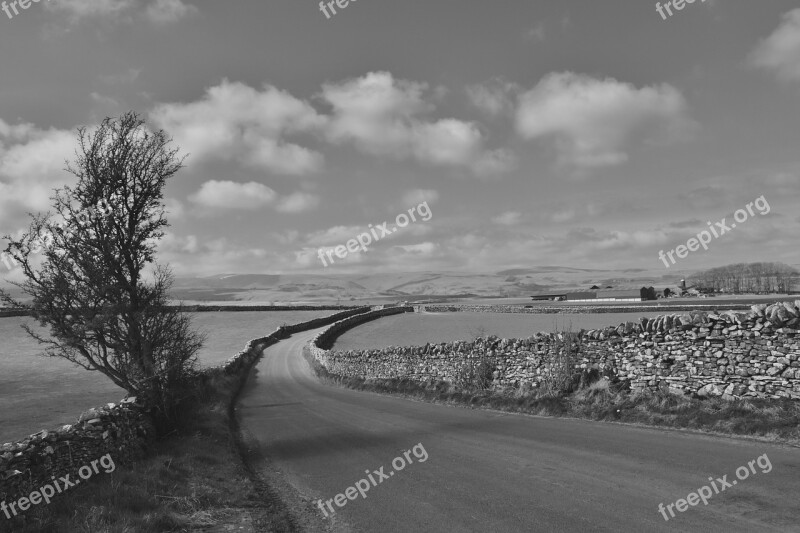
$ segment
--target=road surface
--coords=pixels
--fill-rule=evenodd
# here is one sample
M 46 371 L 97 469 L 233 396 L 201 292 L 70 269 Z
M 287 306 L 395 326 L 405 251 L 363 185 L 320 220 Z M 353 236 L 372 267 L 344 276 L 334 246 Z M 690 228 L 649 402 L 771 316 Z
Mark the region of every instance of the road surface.
M 259 442 L 266 458 L 256 467 L 274 479 L 276 468 L 306 518 L 305 527 L 317 531 L 404 532 L 664 532 L 685 531 L 722 532 L 800 531 L 800 448 L 607 423 L 538 417 L 438 405 L 321 385 L 302 356 L 302 348 L 319 330 L 297 334 L 267 349 L 238 408 L 243 431 Z M 714 481 L 718 493 L 681 513 L 673 504 L 671 518 L 667 506 L 723 476 L 731 486 Z M 736 470 L 764 454 L 772 469 L 755 464 L 745 479 L 737 481 Z M 341 509 L 334 498 L 363 479 L 364 499 L 356 489 Z M 396 472 L 391 463 L 399 455 L 406 466 Z M 664 505 L 667 522 L 657 506 Z M 316 505 L 319 498 L 328 517 Z M 385 478 L 374 472 L 382 467 Z

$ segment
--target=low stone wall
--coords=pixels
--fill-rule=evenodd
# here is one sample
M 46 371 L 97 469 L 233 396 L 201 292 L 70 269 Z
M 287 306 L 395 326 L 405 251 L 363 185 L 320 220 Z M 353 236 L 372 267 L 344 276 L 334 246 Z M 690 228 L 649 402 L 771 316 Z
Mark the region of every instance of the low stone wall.
M 268 336 L 251 340 L 246 344 L 244 349 L 230 358 L 225 362 L 218 366 L 205 369 L 200 373 L 206 379 L 210 379 L 219 374 L 231 375 L 240 373 L 253 364 L 256 359 L 260 356 L 263 349 L 287 337 L 291 334 L 318 328 L 370 311 L 371 307 L 362 307 L 292 325 L 278 327 L 274 333 Z
M 328 306 L 298 305 L 294 306 L 290 305 L 269 305 L 265 306 L 251 305 L 196 305 L 182 305 L 183 311 L 190 312 L 249 312 L 256 311 L 261 312 L 284 311 L 300 311 L 343 310 L 354 310 L 359 308 L 359 306 L 352 306 L 332 305 Z
M 434 313 L 455 312 L 508 313 L 529 314 L 576 314 L 589 313 L 593 314 L 602 313 L 653 312 L 674 312 L 704 310 L 713 311 L 719 308 L 721 304 L 661 304 L 657 305 L 637 304 L 607 303 L 605 304 L 592 304 L 582 305 L 568 304 L 557 306 L 532 305 L 528 307 L 520 305 L 446 305 L 440 304 L 430 305 L 417 305 L 418 311 L 422 311 Z M 750 304 L 727 303 L 723 306 L 729 310 L 746 310 L 750 308 Z
M 311 353 L 319 362 L 328 367 L 328 356 L 335 340 L 345 332 L 359 325 L 382 317 L 405 313 L 414 312 L 414 307 L 409 306 L 385 308 L 378 306 L 371 311 L 335 322 L 332 326 L 319 334 L 311 341 L 310 346 Z
M 133 459 L 140 457 L 155 434 L 154 426 L 134 398 L 129 398 L 116 405 L 112 403 L 84 412 L 75 425 L 66 425 L 54 430 L 44 430 L 16 443 L 6 443 L 0 447 L 0 501 L 10 501 L 26 495 L 51 481 L 53 476 L 59 477 L 69 474 L 73 482 L 77 477 L 77 470 L 109 452 L 116 465 L 129 463 Z M 0 521 L 5 521 L 5 517 L 0 515 Z
M 705 395 L 720 395 L 728 398 L 747 397 L 800 399 L 800 300 L 790 303 L 753 305 L 750 312 L 717 314 L 704 312 L 676 315 L 667 315 L 579 333 L 572 345 L 579 352 L 574 363 L 576 370 L 594 370 L 611 374 L 628 383 L 635 390 L 665 388 L 675 391 Z M 563 334 L 540 333 L 526 339 L 506 339 L 490 338 L 413 347 L 391 347 L 377 350 L 339 351 L 316 350 L 315 356 L 333 374 L 351 377 L 376 378 L 407 378 L 420 382 L 445 381 L 454 382 L 467 366 L 478 361 L 487 360 L 493 369 L 492 387 L 538 387 L 549 370 L 554 350 L 563 348 Z
M 69 473 L 73 481 L 76 477 L 78 468 L 109 453 L 116 464 L 127 464 L 142 455 L 155 435 L 155 427 L 144 409 L 135 398 L 127 398 L 118 405 L 112 404 L 90 410 L 80 415 L 77 424 L 64 426 L 54 430 L 44 430 L 18 442 L 3 444 L 0 448 L 0 502 L 9 502 L 27 494 L 50 482 L 53 476 L 63 476 Z M 370 307 L 362 307 L 278 329 L 270 335 L 248 341 L 244 349 L 220 365 L 204 369 L 196 374 L 196 379 L 211 380 L 220 375 L 239 375 L 244 379 L 247 372 L 262 354 L 264 348 L 277 342 L 293 333 L 319 328 L 369 311 Z M 0 514 L 0 523 L 6 518 Z

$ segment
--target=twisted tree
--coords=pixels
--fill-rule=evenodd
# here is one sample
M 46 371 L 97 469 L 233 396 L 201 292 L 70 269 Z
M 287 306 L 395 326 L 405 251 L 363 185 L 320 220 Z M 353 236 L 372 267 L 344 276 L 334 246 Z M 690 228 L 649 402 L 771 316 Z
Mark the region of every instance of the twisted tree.
M 167 181 L 182 168 L 182 161 L 164 131 L 151 132 L 137 114 L 130 111 L 117 119 L 106 118 L 96 129 L 79 128 L 76 161 L 65 169 L 77 178 L 77 185 L 56 190 L 52 199 L 55 213 L 33 215 L 28 232 L 18 239 L 6 236 L 10 242 L 6 250 L 22 268 L 24 282 L 14 283 L 28 298 L 23 303 L 0 290 L 0 300 L 11 306 L 25 308 L 43 326 L 49 327 L 49 337 L 25 325 L 26 332 L 46 347 L 44 355 L 64 358 L 88 370 L 102 373 L 130 394 L 143 400 L 151 407 L 159 428 L 169 428 L 175 420 L 176 410 L 187 390 L 196 364 L 196 354 L 204 342 L 203 336 L 192 330 L 189 317 L 181 308 L 169 305 L 168 291 L 173 281 L 169 268 L 155 263 L 155 248 L 167 225 L 162 193 Z

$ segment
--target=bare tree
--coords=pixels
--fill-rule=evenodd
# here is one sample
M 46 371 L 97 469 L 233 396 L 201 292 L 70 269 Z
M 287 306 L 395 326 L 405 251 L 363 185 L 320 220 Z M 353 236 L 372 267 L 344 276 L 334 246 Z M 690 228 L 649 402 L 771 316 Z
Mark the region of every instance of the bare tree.
M 738 293 L 744 292 L 751 293 L 785 293 L 793 290 L 800 276 L 797 270 L 787 265 L 780 263 L 743 263 L 714 268 L 696 274 L 693 278 L 694 284 L 719 291 Z
M 205 338 L 191 329 L 189 316 L 178 307 L 169 306 L 168 292 L 173 280 L 168 268 L 155 263 L 155 247 L 168 224 L 164 214 L 163 191 L 167 181 L 183 166 L 164 131 L 151 132 L 137 113 L 129 112 L 117 119 L 106 118 L 93 132 L 79 127 L 75 165 L 67 164 L 66 170 L 78 178 L 77 185 L 57 190 L 52 198 L 55 214 L 33 215 L 29 231 L 18 240 L 5 236 L 10 242 L 6 250 L 21 266 L 25 280 L 16 284 L 30 300 L 22 303 L 0 290 L 0 301 L 27 309 L 42 326 L 49 326 L 49 338 L 27 326 L 25 330 L 47 348 L 44 355 L 66 359 L 88 370 L 101 372 L 130 394 L 140 397 L 151 407 L 160 427 L 169 427 L 196 363 L 196 355 Z

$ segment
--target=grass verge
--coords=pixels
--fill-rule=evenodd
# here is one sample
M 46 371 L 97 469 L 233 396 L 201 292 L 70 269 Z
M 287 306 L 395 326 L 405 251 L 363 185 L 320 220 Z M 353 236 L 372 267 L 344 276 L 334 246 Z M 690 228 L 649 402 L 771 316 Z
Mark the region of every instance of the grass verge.
M 694 430 L 721 435 L 758 438 L 800 446 L 800 402 L 790 400 L 742 399 L 729 401 L 718 398 L 702 399 L 666 392 L 652 392 L 632 393 L 604 378 L 567 395 L 542 395 L 535 392 L 474 390 L 462 389 L 443 381 L 427 385 L 404 379 L 376 379 L 348 378 L 330 374 L 312 355 L 307 347 L 303 355 L 321 380 L 352 389 L 394 395 L 426 401 L 546 416 L 569 417 L 600 421 L 609 421 L 666 428 Z
M 118 464 L 114 473 L 96 475 L 88 482 L 59 495 L 48 505 L 41 504 L 33 507 L 12 521 L 0 513 L 0 532 L 29 533 L 103 533 L 218 531 L 269 531 L 288 532 L 297 530 L 291 514 L 279 497 L 258 481 L 258 477 L 243 464 L 242 455 L 247 453 L 239 440 L 235 418 L 231 418 L 233 402 L 243 387 L 244 380 L 236 376 L 219 377 L 198 392 L 198 400 L 186 415 L 184 426 L 170 435 L 155 442 L 145 458 L 127 467 Z

